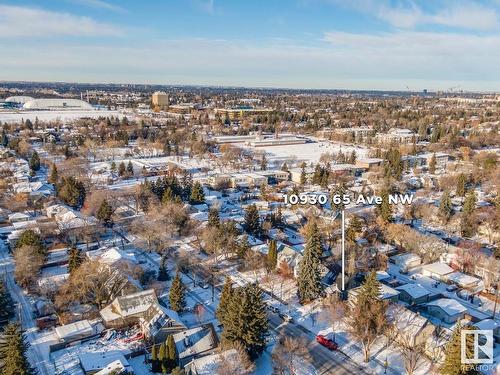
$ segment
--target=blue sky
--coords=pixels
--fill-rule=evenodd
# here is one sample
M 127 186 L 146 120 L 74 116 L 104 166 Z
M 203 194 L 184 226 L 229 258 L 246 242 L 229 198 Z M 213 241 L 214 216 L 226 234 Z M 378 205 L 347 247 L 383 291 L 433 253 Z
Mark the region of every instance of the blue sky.
M 443 90 L 453 87 L 466 90 L 500 91 L 500 0 L 469 1 L 454 0 L 419 1 L 393 0 L 255 0 L 251 1 L 193 0 L 136 1 L 86 0 L 0 1 L 0 80 L 18 80 L 218 85 L 271 87 L 421 90 Z

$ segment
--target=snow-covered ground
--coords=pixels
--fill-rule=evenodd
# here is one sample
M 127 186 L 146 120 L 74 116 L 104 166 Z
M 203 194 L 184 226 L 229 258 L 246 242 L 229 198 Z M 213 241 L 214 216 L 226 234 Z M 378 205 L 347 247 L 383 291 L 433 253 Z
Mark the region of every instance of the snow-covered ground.
M 238 144 L 238 146 L 255 151 L 265 151 L 269 162 L 275 159 L 294 159 L 298 162 L 303 161 L 317 163 L 319 160 L 322 154 L 328 153 L 330 154 L 334 153 L 336 154 L 340 151 L 345 154 L 349 155 L 354 150 L 356 153 L 358 158 L 364 158 L 367 156 L 368 150 L 359 146 L 349 145 L 327 141 L 318 141 L 318 142 L 293 145 L 272 146 L 255 148 L 250 146 L 242 145 Z

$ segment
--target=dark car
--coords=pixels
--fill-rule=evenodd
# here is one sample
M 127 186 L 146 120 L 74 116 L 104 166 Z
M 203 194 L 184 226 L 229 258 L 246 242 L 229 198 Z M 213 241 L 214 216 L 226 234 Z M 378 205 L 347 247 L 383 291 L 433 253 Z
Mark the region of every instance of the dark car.
M 322 335 L 317 335 L 316 337 L 316 341 L 323 346 L 333 351 L 338 349 L 338 345 L 332 340 Z

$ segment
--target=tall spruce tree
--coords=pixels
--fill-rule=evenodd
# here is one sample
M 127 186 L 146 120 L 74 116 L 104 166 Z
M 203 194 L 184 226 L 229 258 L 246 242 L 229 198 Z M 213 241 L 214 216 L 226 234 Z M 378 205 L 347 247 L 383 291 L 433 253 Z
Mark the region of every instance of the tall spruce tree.
M 170 278 L 168 276 L 167 263 L 167 259 L 165 254 L 161 257 L 160 261 L 157 279 L 159 280 L 157 281 L 166 281 Z
M 18 323 L 9 323 L 4 329 L 0 338 L 0 362 L 1 366 L 0 373 L 2 375 L 32 375 L 34 372 L 30 366 L 26 356 L 27 349 L 27 345 L 20 327 Z
M 123 161 L 119 164 L 118 171 L 118 175 L 121 177 L 125 175 L 126 173 L 126 167 Z
M 54 162 L 52 165 L 50 174 L 48 178 L 48 182 L 53 184 L 57 184 L 59 179 L 57 166 L 56 166 Z
M 384 190 L 381 195 L 382 201 L 377 207 L 376 209 L 379 216 L 380 217 L 381 217 L 384 222 L 392 222 L 393 219 L 392 214 L 392 210 L 391 206 L 389 202 L 389 192 L 386 190 Z
M 176 312 L 181 312 L 185 306 L 185 287 L 182 282 L 180 276 L 179 272 L 177 272 L 175 278 L 173 279 L 169 294 L 170 308 Z
M 300 303 L 306 303 L 319 297 L 322 293 L 322 289 L 320 270 L 321 263 L 320 259 L 322 252 L 321 238 L 316 223 L 312 223 L 307 230 L 307 241 L 303 256 L 299 266 L 299 272 L 297 280 L 298 292 Z
M 261 231 L 261 226 L 259 214 L 258 210 L 255 204 L 251 204 L 246 208 L 245 213 L 245 226 L 247 231 L 251 234 L 256 236 L 260 235 Z
M 68 270 L 70 274 L 80 266 L 83 261 L 83 257 L 80 250 L 75 246 L 72 246 L 69 250 Z
M 249 356 L 254 359 L 263 351 L 265 347 L 266 337 L 268 333 L 268 323 L 267 316 L 261 290 L 255 284 L 249 284 L 245 286 L 235 289 L 229 304 L 227 314 L 224 323 L 224 329 L 222 335 L 223 341 L 229 343 L 239 343 L 246 351 Z
M 96 218 L 105 226 L 110 226 L 113 222 L 112 218 L 113 212 L 113 210 L 112 206 L 108 203 L 107 199 L 103 199 L 96 213 Z
M 229 307 L 231 300 L 233 296 L 233 292 L 232 281 L 230 277 L 226 277 L 226 278 L 221 294 L 219 303 L 216 312 L 216 316 L 220 324 L 224 325 L 226 320 Z
M 301 165 L 300 185 L 302 186 L 306 184 L 307 180 L 306 170 L 306 164 L 303 162 Z
M 218 209 L 216 207 L 212 207 L 209 209 L 208 216 L 208 226 L 212 228 L 219 227 L 220 225 L 220 218 Z
M 14 316 L 15 311 L 14 310 L 14 304 L 12 298 L 3 281 L 0 279 L 0 325 L 5 323 Z
M 38 153 L 35 151 L 34 151 L 29 161 L 29 166 L 32 171 L 38 171 L 40 168 L 40 159 Z
M 250 244 L 248 240 L 248 236 L 247 235 L 243 235 L 241 239 L 239 241 L 237 245 L 237 249 L 236 250 L 237 254 L 240 259 L 244 259 L 245 256 L 251 248 Z
M 166 347 L 165 343 L 161 343 L 158 352 L 158 358 L 157 360 L 158 364 L 158 368 L 159 372 L 166 374 L 168 371 L 166 364 Z
M 134 175 L 134 171 L 133 166 L 130 160 L 129 161 L 127 165 L 126 171 L 129 176 L 133 176 Z
M 439 212 L 441 216 L 444 220 L 446 222 L 448 222 L 451 217 L 453 213 L 453 209 L 449 191 L 445 191 L 442 196 L 440 201 Z
M 436 154 L 434 153 L 431 158 L 431 159 L 429 163 L 429 173 L 433 174 L 435 173 L 437 161 L 436 160 Z
M 369 362 L 371 347 L 380 335 L 386 330 L 387 326 L 386 314 L 387 308 L 386 302 L 380 299 L 381 287 L 379 282 L 376 277 L 376 273 L 373 271 L 368 274 L 357 295 L 349 312 L 347 321 L 350 333 L 356 340 L 360 342 L 363 350 L 365 362 Z
M 166 342 L 166 360 L 169 371 L 170 371 L 177 366 L 178 358 L 178 356 L 176 348 L 174 339 L 172 335 L 168 335 Z
M 276 268 L 277 264 L 277 245 L 275 240 L 271 240 L 269 244 L 269 247 L 267 257 L 267 266 L 270 271 L 274 270 Z
M 5 130 L 6 129 L 2 129 L 1 137 L 0 140 L 0 144 L 6 148 L 9 142 L 7 134 Z
M 151 350 L 151 356 L 152 372 L 155 373 L 159 372 L 160 370 L 160 368 L 158 358 L 158 348 L 156 344 L 153 344 Z
M 456 192 L 457 196 L 462 197 L 464 197 L 466 192 L 466 190 L 467 178 L 465 174 L 461 173 L 458 177 L 457 182 Z
M 190 197 L 190 203 L 193 204 L 200 204 L 205 202 L 205 197 L 202 186 L 197 180 L 193 185 Z
M 450 339 L 445 348 L 445 359 L 440 369 L 439 373 L 443 375 L 473 375 L 480 373 L 473 368 L 469 368 L 463 365 L 461 355 L 461 332 L 463 328 L 460 323 L 457 323 L 453 331 Z M 472 335 L 468 335 L 468 338 L 466 335 L 466 346 L 465 351 L 467 358 L 473 358 L 472 354 L 473 348 Z M 466 329 L 473 329 L 476 327 L 469 327 Z
M 463 206 L 463 210 L 464 214 L 468 215 L 472 214 L 476 207 L 477 202 L 477 198 L 476 194 L 474 190 L 471 190 L 471 191 L 467 193 Z

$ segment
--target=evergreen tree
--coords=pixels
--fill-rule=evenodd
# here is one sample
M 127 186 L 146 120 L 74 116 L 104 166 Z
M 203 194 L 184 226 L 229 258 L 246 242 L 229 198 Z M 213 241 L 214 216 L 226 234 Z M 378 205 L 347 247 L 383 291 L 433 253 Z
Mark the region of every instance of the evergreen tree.
M 9 140 L 6 132 L 5 129 L 2 129 L 1 137 L 0 142 L 1 145 L 5 147 L 7 147 Z
M 321 263 L 320 259 L 322 252 L 322 246 L 319 231 L 317 226 L 314 222 L 308 228 L 306 236 L 307 236 L 307 241 L 302 260 L 300 261 L 299 270 L 297 281 L 299 299 L 302 304 L 313 300 L 319 297 L 322 292 L 322 288 L 320 270 Z
M 164 191 L 162 197 L 162 204 L 166 204 L 174 201 L 175 199 L 175 197 L 171 187 L 167 187 Z
M 164 255 L 162 255 L 160 262 L 158 274 L 158 278 L 157 276 L 158 281 L 166 281 L 169 279 L 168 272 L 166 264 L 167 260 L 165 253 Z
M 260 164 L 260 168 L 263 172 L 264 171 L 267 169 L 267 160 L 265 155 L 266 154 L 262 155 L 262 158 Z
M 461 336 L 462 326 L 457 322 L 453 331 L 450 339 L 445 348 L 445 359 L 441 368 L 440 369 L 440 374 L 445 375 L 471 375 L 478 374 L 480 373 L 473 368 L 469 368 L 462 364 L 461 351 Z M 466 348 L 465 350 L 467 358 L 473 358 L 472 354 L 474 349 L 473 348 L 472 335 L 468 335 L 468 338 L 466 335 Z M 469 327 L 466 329 L 473 329 L 476 327 Z
M 106 226 L 110 226 L 111 225 L 113 221 L 112 222 L 113 209 L 106 199 L 103 199 L 96 213 L 97 218 L 102 224 Z
M 30 229 L 26 229 L 28 230 L 23 231 L 18 239 L 16 243 L 16 248 L 19 248 L 23 246 L 33 246 L 39 253 L 44 254 L 46 253 L 46 247 L 38 233 Z
M 303 162 L 301 165 L 300 185 L 302 186 L 306 184 L 307 180 L 306 170 L 306 164 Z
M 167 336 L 166 345 L 166 360 L 169 371 L 171 371 L 177 365 L 178 357 L 174 339 L 172 335 Z
M 213 227 L 219 227 L 220 225 L 220 221 L 219 212 L 217 208 L 216 207 L 212 207 L 209 209 L 208 216 L 208 226 L 212 228 Z
M 110 168 L 110 170 L 113 174 L 116 173 L 117 169 L 117 167 L 115 161 L 112 161 Z
M 165 343 L 161 343 L 158 352 L 158 360 L 157 358 L 158 366 L 158 370 L 165 374 L 167 373 L 166 360 L 166 347 Z
M 456 195 L 460 197 L 464 197 L 466 192 L 467 177 L 462 173 L 458 176 L 457 182 Z
M 34 373 L 30 366 L 26 356 L 27 346 L 19 325 L 18 323 L 9 323 L 4 329 L 1 335 L 0 342 L 0 353 L 1 365 L 0 374 L 5 375 L 30 375 Z
M 430 162 L 429 163 L 429 173 L 434 174 L 436 169 L 436 154 L 434 153 L 431 158 Z
M 0 325 L 3 324 L 13 317 L 15 312 L 14 309 L 14 304 L 10 294 L 2 280 L 0 280 Z
M 380 217 L 386 222 L 390 222 L 393 220 L 392 213 L 392 208 L 389 202 L 389 192 L 386 190 L 384 190 L 381 195 L 382 201 L 378 206 L 377 204 L 377 212 Z
M 268 269 L 272 271 L 276 268 L 277 264 L 277 245 L 275 240 L 271 240 L 269 244 L 269 247 L 267 257 L 267 265 Z
M 475 191 L 474 192 L 473 190 L 466 194 L 465 200 L 463 206 L 463 211 L 465 215 L 471 215 L 474 211 L 476 207 L 477 201 L 477 197 Z
M 134 175 L 134 171 L 133 166 L 130 160 L 129 161 L 127 165 L 126 171 L 129 176 L 133 176 Z
M 176 312 L 181 312 L 185 306 L 185 287 L 182 282 L 178 271 L 174 279 L 173 279 L 169 294 L 170 308 Z
M 200 204 L 205 202 L 205 197 L 202 186 L 200 182 L 196 181 L 193 186 L 190 197 L 190 203 L 193 204 Z
M 284 163 L 283 164 L 281 168 L 281 171 L 288 172 L 289 170 L 287 163 L 286 162 Z
M 119 164 L 118 171 L 118 175 L 121 177 L 125 175 L 126 171 L 126 167 L 123 161 Z
M 83 182 L 79 181 L 71 176 L 69 177 L 62 177 L 62 178 L 57 188 L 57 193 L 59 198 L 65 203 L 70 206 L 74 208 L 80 208 L 83 204 L 85 199 L 86 193 L 85 187 Z
M 157 344 L 153 344 L 151 350 L 151 354 L 152 372 L 155 373 L 156 373 L 160 371 L 159 365 L 158 354 L 158 349 L 156 345 Z
M 34 151 L 29 161 L 29 166 L 32 171 L 38 171 L 40 168 L 40 159 L 38 153 L 35 151 Z
M 80 250 L 75 246 L 72 246 L 69 250 L 68 270 L 70 274 L 76 269 L 80 266 L 83 261 L 84 260 Z
M 448 191 L 445 191 L 443 194 L 440 202 L 439 211 L 440 214 L 447 223 L 451 217 L 453 213 L 453 209 L 451 200 L 450 195 Z
M 246 208 L 245 213 L 245 226 L 247 231 L 251 234 L 256 236 L 260 235 L 261 231 L 261 226 L 259 214 L 258 210 L 255 204 L 251 204 Z
M 357 295 L 354 299 L 352 306 L 349 312 L 347 321 L 351 335 L 361 343 L 366 363 L 370 356 L 370 348 L 380 335 L 386 330 L 387 326 L 386 314 L 387 308 L 386 302 L 380 299 L 381 289 L 379 281 L 377 280 L 375 270 L 368 274 Z
M 55 164 L 56 163 L 53 163 L 51 169 L 50 176 L 49 174 L 48 182 L 53 184 L 57 184 L 59 179 L 58 172 L 58 170 Z
M 219 304 L 216 311 L 216 316 L 219 321 L 219 323 L 223 325 L 226 320 L 229 306 L 231 299 L 233 296 L 233 292 L 232 281 L 230 277 L 226 277 L 226 279 L 221 293 L 220 298 Z
M 332 209 L 336 211 L 340 211 L 344 209 L 345 205 L 343 201 L 343 197 L 347 194 L 347 189 L 345 185 L 346 184 L 340 183 L 334 187 L 332 194 L 331 205 Z
M 251 248 L 250 244 L 248 240 L 248 236 L 244 234 L 238 243 L 237 249 L 236 249 L 238 257 L 243 260 L 245 256 Z
M 267 316 L 261 290 L 255 284 L 249 284 L 245 286 L 235 289 L 229 303 L 228 310 L 224 322 L 224 330 L 222 334 L 223 341 L 229 343 L 237 343 L 241 344 L 251 358 L 256 358 L 264 350 L 268 331 L 268 323 Z

